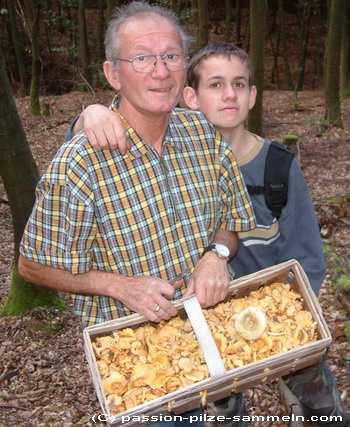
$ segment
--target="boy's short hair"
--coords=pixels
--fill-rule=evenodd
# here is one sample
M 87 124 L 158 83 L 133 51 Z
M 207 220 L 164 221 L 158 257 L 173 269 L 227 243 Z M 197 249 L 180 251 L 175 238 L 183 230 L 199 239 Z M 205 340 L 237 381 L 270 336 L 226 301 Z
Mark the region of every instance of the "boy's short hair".
M 200 66 L 202 61 L 210 57 L 216 57 L 220 56 L 230 58 L 234 56 L 239 58 L 241 61 L 247 65 L 249 73 L 249 87 L 253 86 L 253 79 L 254 71 L 253 66 L 248 55 L 246 51 L 230 43 L 218 42 L 216 43 L 211 43 L 207 45 L 194 54 L 189 63 L 187 71 L 187 79 L 188 85 L 196 91 L 198 90 L 199 83 L 200 77 Z

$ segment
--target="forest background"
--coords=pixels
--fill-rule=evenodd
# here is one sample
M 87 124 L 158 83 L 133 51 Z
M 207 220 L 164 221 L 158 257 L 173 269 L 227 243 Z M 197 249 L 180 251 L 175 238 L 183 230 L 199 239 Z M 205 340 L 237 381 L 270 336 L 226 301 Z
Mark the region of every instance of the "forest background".
M 113 96 L 104 77 L 101 66 L 104 59 L 103 36 L 106 25 L 114 7 L 129 2 L 106 0 L 0 0 L 1 53 L 0 90 L 0 295 L 1 313 L 8 316 L 0 318 L 0 326 L 5 338 L 0 344 L 0 383 L 4 388 L 0 395 L 0 408 L 5 414 L 5 425 L 68 425 L 86 425 L 98 407 L 86 368 L 82 345 L 81 326 L 76 321 L 68 298 L 64 295 L 57 297 L 48 291 L 22 281 L 16 271 L 19 239 L 33 203 L 35 184 L 61 144 L 64 133 L 71 120 L 87 105 L 98 102 L 108 105 Z M 255 67 L 259 98 L 249 120 L 249 129 L 272 139 L 293 143 L 311 191 L 327 253 L 329 272 L 319 298 L 334 339 L 329 356 L 344 400 L 350 409 L 350 347 L 345 334 L 350 335 L 349 306 L 349 287 L 350 161 L 349 0 L 229 0 L 221 1 L 175 0 L 153 2 L 173 9 L 194 39 L 190 54 L 209 41 L 229 41 L 248 50 Z M 251 414 L 285 414 L 286 410 L 280 401 L 277 384 L 272 382 L 269 387 L 259 388 L 246 392 Z M 69 309 L 62 312 L 63 304 Z

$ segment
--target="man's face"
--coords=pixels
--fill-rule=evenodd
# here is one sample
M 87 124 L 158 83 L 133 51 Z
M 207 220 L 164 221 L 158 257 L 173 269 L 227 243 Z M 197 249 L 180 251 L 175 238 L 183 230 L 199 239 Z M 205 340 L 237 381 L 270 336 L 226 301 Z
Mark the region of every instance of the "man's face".
M 249 73 L 247 65 L 238 58 L 234 56 L 230 58 L 222 56 L 215 56 L 203 60 L 200 65 L 200 77 L 198 89 L 195 93 L 194 89 L 190 89 L 192 97 L 185 96 L 185 99 L 191 108 L 199 109 L 212 124 L 220 131 L 236 128 L 239 126 L 244 126 L 250 109 L 254 106 L 256 94 L 256 87 L 249 88 Z
M 185 70 L 170 72 L 158 56 L 156 65 L 151 72 L 144 74 L 135 71 L 131 63 L 119 61 L 119 70 L 115 71 L 115 83 L 113 87 L 120 91 L 121 95 L 120 109 L 127 119 L 130 114 L 162 115 L 167 114 L 178 102 L 182 92 L 185 78 Z M 123 25 L 120 30 L 121 46 L 119 56 L 123 59 L 131 59 L 138 55 L 175 53 L 183 54 L 182 43 L 178 31 L 168 20 L 156 15 L 152 15 L 142 20 L 133 20 Z

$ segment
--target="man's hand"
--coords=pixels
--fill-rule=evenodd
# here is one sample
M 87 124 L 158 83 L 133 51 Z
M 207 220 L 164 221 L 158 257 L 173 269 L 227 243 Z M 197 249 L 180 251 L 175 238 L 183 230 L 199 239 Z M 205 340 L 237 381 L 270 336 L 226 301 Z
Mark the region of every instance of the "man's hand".
M 146 276 L 135 276 L 131 277 L 125 278 L 126 286 L 119 286 L 118 293 L 119 297 L 118 298 L 122 303 L 130 309 L 143 315 L 149 320 L 155 322 L 159 322 L 162 320 L 168 320 L 172 317 L 177 315 L 177 310 L 169 300 L 173 297 L 174 290 L 181 286 L 181 281 L 176 284 L 175 286 L 166 281 L 156 277 Z
M 86 273 L 72 274 L 67 271 L 52 267 L 32 261 L 20 256 L 19 259 L 19 271 L 23 278 L 40 286 L 43 286 L 63 292 L 85 295 L 99 295 L 111 297 L 122 302 L 126 307 L 143 315 L 150 321 L 157 322 L 170 319 L 170 317 L 177 315 L 177 310 L 169 300 L 173 297 L 175 289 L 181 287 L 183 281 L 177 282 L 174 286 L 165 280 L 156 277 L 148 276 L 135 276 L 129 277 L 116 273 L 92 270 Z
M 93 104 L 84 109 L 74 127 L 74 133 L 76 133 L 83 129 L 84 129 L 87 136 L 92 146 L 96 149 L 105 149 L 118 150 L 124 156 L 130 148 L 130 142 L 126 136 L 124 127 L 119 115 L 106 107 L 98 104 Z
M 202 307 L 207 307 L 212 306 L 225 299 L 229 290 L 230 276 L 226 259 L 221 259 L 213 252 L 207 252 L 198 262 L 189 281 L 189 282 L 185 296 L 196 294 L 198 300 Z
M 225 299 L 229 290 L 230 274 L 226 258 L 222 259 L 214 252 L 208 251 L 200 258 L 196 265 L 184 296 L 195 294 L 202 307 L 207 307 L 212 306 Z M 212 243 L 224 244 L 229 250 L 230 254 L 229 259 L 235 255 L 238 249 L 238 237 L 237 233 L 224 229 L 217 229 Z

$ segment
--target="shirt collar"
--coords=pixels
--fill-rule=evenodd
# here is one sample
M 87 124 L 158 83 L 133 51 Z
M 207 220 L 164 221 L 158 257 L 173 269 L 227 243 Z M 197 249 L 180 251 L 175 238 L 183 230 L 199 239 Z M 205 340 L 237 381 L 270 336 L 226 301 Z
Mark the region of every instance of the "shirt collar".
M 120 101 L 120 96 L 118 93 L 114 98 L 111 105 L 111 109 L 119 115 L 123 123 L 125 129 L 126 137 L 130 139 L 132 143 L 131 148 L 126 155 L 130 157 L 131 159 L 138 158 L 146 154 L 148 150 L 153 149 L 141 139 L 137 133 L 123 116 L 118 109 Z M 164 147 L 169 144 L 173 146 L 176 151 L 183 151 L 182 143 L 176 143 L 174 137 L 172 128 L 174 126 L 168 126 L 167 132 L 164 139 L 163 144 Z M 172 120 L 172 115 L 170 115 L 170 120 Z

